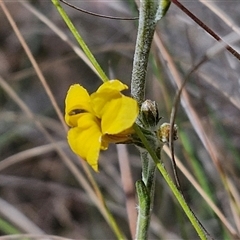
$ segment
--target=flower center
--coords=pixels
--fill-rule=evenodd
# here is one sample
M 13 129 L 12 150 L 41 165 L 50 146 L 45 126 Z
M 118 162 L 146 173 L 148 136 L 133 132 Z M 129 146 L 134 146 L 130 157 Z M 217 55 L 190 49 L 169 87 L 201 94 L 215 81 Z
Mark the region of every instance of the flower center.
M 88 112 L 86 110 L 80 109 L 75 109 L 71 111 L 67 114 L 70 116 L 77 115 L 78 114 Z

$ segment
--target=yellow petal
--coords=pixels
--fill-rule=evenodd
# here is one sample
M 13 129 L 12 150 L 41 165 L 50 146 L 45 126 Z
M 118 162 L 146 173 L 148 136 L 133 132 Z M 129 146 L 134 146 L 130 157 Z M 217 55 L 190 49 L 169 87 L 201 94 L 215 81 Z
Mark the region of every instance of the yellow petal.
M 105 82 L 100 86 L 96 92 L 99 92 L 97 93 L 108 91 L 106 92 L 113 91 L 118 91 L 118 92 L 122 91 L 129 88 L 128 87 L 128 86 L 124 84 L 120 81 L 116 79 L 114 80 L 110 80 L 106 82 Z
M 97 117 L 101 119 L 103 115 L 105 107 L 106 107 L 108 103 L 114 99 L 116 99 L 121 98 L 122 94 L 116 91 L 110 92 L 110 91 L 105 93 L 103 92 L 97 93 L 93 93 L 91 96 L 92 104 L 94 112 L 94 113 Z
M 101 124 L 102 132 L 104 134 L 117 134 L 122 132 L 130 128 L 134 123 L 138 115 L 139 111 L 137 101 L 129 97 L 122 95 L 122 97 L 109 101 L 104 108 Z
M 70 129 L 68 133 L 68 141 L 71 148 L 73 152 L 74 152 L 88 162 L 89 165 L 96 171 L 98 171 L 98 162 L 99 154 L 101 147 L 101 140 L 102 134 L 99 127 L 98 122 L 95 121 L 95 117 L 88 113 L 87 113 L 82 117 L 81 117 L 78 123 L 79 127 L 75 127 Z M 81 124 L 82 121 L 82 126 Z
M 68 125 L 72 127 L 78 126 L 77 125 L 78 115 L 82 113 L 83 112 L 93 112 L 91 105 L 91 100 L 89 95 L 87 91 L 83 87 L 78 84 L 74 84 L 69 88 L 65 101 L 65 120 Z
M 107 106 L 105 105 L 114 99 L 123 97 L 122 96 L 121 91 L 126 89 L 128 88 L 127 85 L 126 85 L 122 83 L 118 80 L 110 80 L 110 81 L 103 83 L 98 89 L 95 93 L 91 94 L 92 105 L 94 110 L 95 114 L 98 118 L 102 118 L 104 109 Z

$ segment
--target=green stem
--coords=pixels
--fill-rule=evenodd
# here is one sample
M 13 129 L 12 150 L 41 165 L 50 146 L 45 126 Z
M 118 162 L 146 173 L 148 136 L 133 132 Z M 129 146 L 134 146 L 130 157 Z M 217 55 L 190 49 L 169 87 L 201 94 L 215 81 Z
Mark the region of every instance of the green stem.
M 134 128 L 134 129 L 137 134 L 141 140 L 146 149 L 152 158 L 157 168 L 162 175 L 172 191 L 179 203 L 189 219 L 198 234 L 199 235 L 200 239 L 205 240 L 207 239 L 206 234 L 202 228 L 199 222 L 187 204 L 184 198 L 172 180 L 165 168 L 163 164 L 157 156 L 155 152 L 152 148 L 148 141 L 138 126 L 135 123 Z
M 0 229 L 3 234 L 9 234 L 7 235 L 15 234 L 19 234 L 22 232 L 19 230 L 9 222 L 2 218 L 0 218 Z
M 148 153 L 145 149 L 139 148 L 140 152 L 141 159 L 142 163 L 142 180 L 145 184 L 146 186 L 148 175 Z
M 170 4 L 170 0 L 140 0 L 139 17 L 139 22 L 136 45 L 135 49 L 133 65 L 131 84 L 131 93 L 133 98 L 137 100 L 140 107 L 145 98 L 145 82 L 147 70 L 149 54 L 157 22 L 159 20 L 163 17 L 167 10 Z M 150 219 L 152 208 L 154 195 L 155 179 L 155 171 L 156 167 L 149 153 L 145 150 L 140 150 L 142 162 L 142 180 L 137 182 L 136 185 L 138 195 L 139 207 L 138 219 L 137 224 L 136 239 L 147 239 L 148 227 L 150 223 Z M 141 123 L 138 118 L 137 122 Z
M 137 224 L 136 235 L 135 239 L 138 240 L 143 240 L 147 239 L 148 228 L 150 223 L 150 219 L 151 211 L 150 207 L 151 205 L 151 201 L 150 197 L 149 192 L 145 184 L 142 180 L 140 180 L 136 182 L 136 190 L 138 197 L 139 202 L 138 211 L 138 217 Z
M 145 94 L 145 81 L 147 69 L 148 62 L 148 58 L 154 33 L 157 21 L 156 18 L 157 8 L 156 1 L 150 0 L 144 0 L 140 1 L 139 16 L 139 23 L 135 50 L 134 57 L 132 74 L 131 87 L 131 93 L 133 98 L 136 99 L 140 106 L 144 100 Z
M 148 227 L 150 223 L 154 196 L 155 184 L 155 173 L 156 167 L 148 152 L 144 149 L 140 149 L 140 151 L 142 162 L 142 180 L 137 181 L 136 185 L 136 189 L 138 196 L 138 200 L 139 204 L 138 209 L 138 218 L 137 222 L 136 239 L 147 239 Z
M 60 14 L 70 30 L 77 41 L 82 48 L 88 58 L 89 59 L 96 70 L 98 72 L 99 76 L 103 82 L 105 82 L 109 80 L 105 73 L 100 66 L 93 55 L 88 47 L 73 24 L 71 20 L 69 18 L 67 14 L 60 4 L 59 1 L 60 0 L 52 0 L 52 2 L 57 9 Z
M 148 174 L 146 186 L 149 192 L 151 202 L 150 203 L 150 210 L 151 212 L 153 208 L 153 204 L 155 189 L 155 177 L 156 167 L 154 162 L 149 154 L 148 155 Z
M 155 175 L 156 167 L 154 162 L 148 152 L 144 149 L 140 151 L 142 163 L 142 180 L 147 188 L 149 192 L 149 194 L 151 201 L 151 208 L 149 209 L 152 209 L 154 193 L 155 181 Z

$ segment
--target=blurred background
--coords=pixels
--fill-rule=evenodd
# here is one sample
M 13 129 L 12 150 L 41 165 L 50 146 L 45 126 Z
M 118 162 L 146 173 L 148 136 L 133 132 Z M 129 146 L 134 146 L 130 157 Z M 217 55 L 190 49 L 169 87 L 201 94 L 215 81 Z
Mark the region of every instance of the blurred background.
M 216 54 L 212 49 L 217 46 L 217 42 L 178 7 L 172 3 L 166 16 L 159 22 L 151 51 L 147 79 L 146 98 L 157 101 L 162 122 L 169 122 L 177 88 L 193 68 L 207 55 L 205 62 L 189 76 L 175 120 L 179 129 L 179 139 L 175 143 L 175 153 L 179 162 L 186 168 L 186 173 L 180 165 L 179 175 L 183 191 L 190 206 L 211 235 L 217 239 L 237 239 L 240 235 L 240 150 L 240 77 L 239 60 L 225 49 Z M 20 233 L 47 234 L 65 238 L 84 239 L 116 239 L 115 235 L 95 205 L 92 197 L 86 190 L 84 183 L 80 184 L 66 162 L 73 163 L 79 175 L 88 181 L 80 160 L 70 150 L 66 141 L 66 132 L 43 85 L 2 9 L 0 9 L 0 172 L 0 236 Z M 5 1 L 6 6 L 32 53 L 63 115 L 66 92 L 71 84 L 80 83 L 91 93 L 101 84 L 101 80 L 75 51 L 77 44 L 55 8 L 50 1 Z M 101 18 L 80 12 L 63 5 L 70 17 L 101 66 L 109 77 L 119 79 L 130 86 L 133 57 L 138 24 L 137 20 L 116 20 Z M 156 192 L 152 220 L 149 232 L 149 239 L 190 239 L 197 238 L 195 231 L 168 188 L 161 175 L 157 172 Z M 125 203 L 126 199 L 122 185 L 116 146 L 114 145 L 100 155 L 100 173 L 92 173 L 106 200 L 107 205 L 127 238 L 131 238 Z M 237 39 L 231 46 L 238 52 L 240 48 L 238 40 L 240 21 L 240 5 L 238 1 L 214 1 L 208 2 L 200 1 L 182 1 L 182 4 L 201 20 L 219 36 L 230 42 Z M 118 17 L 138 17 L 137 6 L 133 0 L 125 1 L 68 1 L 73 4 L 91 12 Z M 127 150 L 132 174 L 133 182 L 141 178 L 141 163 L 137 149 L 129 144 Z M 199 193 L 189 177 L 192 173 L 201 189 L 217 207 L 221 214 L 203 197 Z M 162 157 L 167 169 L 172 173 L 171 160 L 164 151 Z M 68 161 L 59 152 L 64 153 Z M 57 28 L 61 30 L 61 34 L 57 32 Z

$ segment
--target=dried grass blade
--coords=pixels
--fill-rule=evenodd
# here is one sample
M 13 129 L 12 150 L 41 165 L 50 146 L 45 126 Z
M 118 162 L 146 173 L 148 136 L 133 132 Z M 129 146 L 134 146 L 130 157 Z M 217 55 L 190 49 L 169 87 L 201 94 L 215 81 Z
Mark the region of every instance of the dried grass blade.
M 56 112 L 58 117 L 62 124 L 65 130 L 66 131 L 67 131 L 67 127 L 64 121 L 62 112 L 61 111 L 58 105 L 52 92 L 49 87 L 47 82 L 33 55 L 32 55 L 31 51 L 28 46 L 20 31 L 11 15 L 6 6 L 4 2 L 5 1 L 0 1 L 0 5 L 10 24 L 14 31 L 17 36 L 18 39 L 27 55 L 36 72 L 36 73 L 46 92 Z

